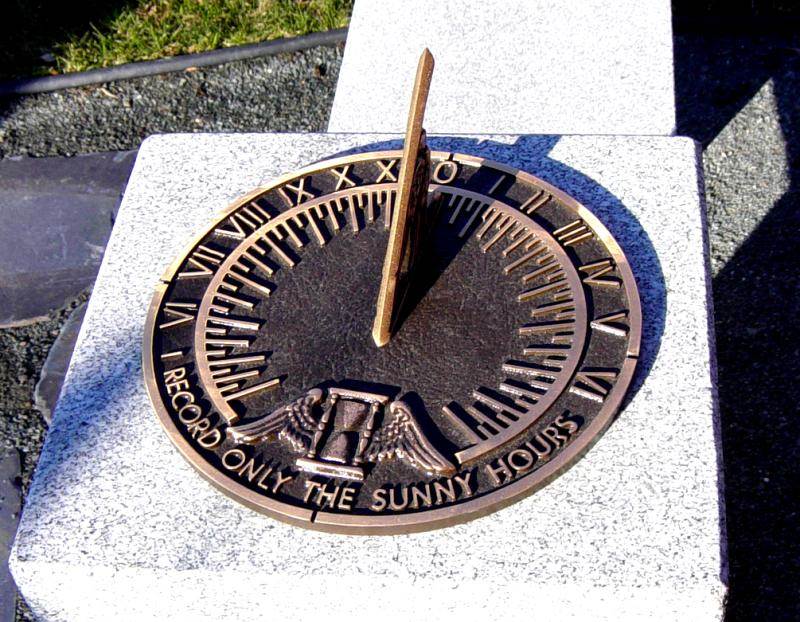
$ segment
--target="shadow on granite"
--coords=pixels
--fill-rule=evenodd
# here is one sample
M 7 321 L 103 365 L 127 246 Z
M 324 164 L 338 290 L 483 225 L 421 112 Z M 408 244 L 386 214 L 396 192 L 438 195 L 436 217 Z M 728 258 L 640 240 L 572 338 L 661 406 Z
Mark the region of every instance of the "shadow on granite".
M 773 76 L 793 53 L 796 57 L 797 36 L 769 34 L 762 35 L 704 32 L 678 32 L 674 39 L 676 116 L 677 135 L 690 136 L 706 147 L 752 98 L 765 82 Z
M 719 353 L 725 364 L 720 370 L 719 390 L 724 416 L 724 440 L 730 505 L 728 515 L 732 564 L 732 588 L 730 598 L 730 621 L 759 618 L 797 620 L 800 616 L 797 587 L 800 582 L 800 489 L 797 478 L 797 465 L 800 461 L 800 446 L 797 442 L 800 364 L 800 282 L 797 251 L 800 220 L 800 55 L 796 55 L 792 70 L 772 76 L 780 123 L 786 145 L 789 181 L 788 190 L 714 279 Z
M 678 34 L 675 46 L 678 129 L 708 146 L 769 81 L 784 142 L 787 170 L 772 174 L 786 177 L 789 186 L 752 231 L 747 228 L 749 214 L 736 211 L 745 208 L 735 202 L 736 187 L 744 199 L 762 197 L 769 202 L 770 182 L 763 169 L 779 166 L 783 163 L 765 161 L 748 163 L 763 170 L 743 170 L 737 146 L 725 166 L 716 163 L 721 185 L 733 190 L 709 197 L 709 208 L 733 213 L 732 222 L 716 222 L 718 248 L 712 249 L 717 263 L 713 284 L 718 361 L 718 387 L 721 415 L 730 577 L 726 620 L 733 622 L 758 619 L 793 620 L 800 618 L 797 587 L 800 582 L 800 492 L 796 473 L 800 450 L 797 440 L 800 363 L 800 279 L 797 252 L 800 213 L 800 36 L 738 34 L 711 36 Z M 769 128 L 750 124 L 744 130 L 754 144 L 764 141 Z

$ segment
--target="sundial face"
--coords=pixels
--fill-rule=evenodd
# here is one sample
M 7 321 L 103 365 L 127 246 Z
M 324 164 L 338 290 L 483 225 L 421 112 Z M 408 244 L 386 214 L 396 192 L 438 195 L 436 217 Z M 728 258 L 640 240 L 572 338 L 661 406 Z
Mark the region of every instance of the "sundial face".
M 345 533 L 397 533 L 441 527 L 486 514 L 533 492 L 574 462 L 608 426 L 619 407 L 636 366 L 641 329 L 640 305 L 633 276 L 620 248 L 596 217 L 566 194 L 525 172 L 469 155 L 436 152 L 415 158 L 417 189 L 411 193 L 416 212 L 408 210 L 407 151 L 374 152 L 320 163 L 282 178 L 236 201 L 163 276 L 150 307 L 144 345 L 145 378 L 153 405 L 170 438 L 194 467 L 224 492 L 254 509 L 305 527 Z M 392 275 L 397 276 L 396 304 L 382 307 Z M 398 235 L 398 221 L 408 224 L 406 234 Z M 404 242 L 394 257 L 392 240 Z

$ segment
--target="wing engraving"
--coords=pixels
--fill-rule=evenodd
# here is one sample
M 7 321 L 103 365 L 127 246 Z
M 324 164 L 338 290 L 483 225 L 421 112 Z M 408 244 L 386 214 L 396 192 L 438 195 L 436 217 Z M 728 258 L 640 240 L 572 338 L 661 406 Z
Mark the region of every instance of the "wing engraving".
M 266 440 L 269 436 L 277 434 L 280 439 L 288 441 L 295 451 L 307 452 L 310 447 L 312 438 L 318 424 L 313 415 L 313 408 L 322 401 L 323 394 L 320 389 L 312 389 L 307 394 L 261 418 L 248 423 L 228 428 L 228 435 L 234 442 L 254 445 Z
M 457 471 L 452 463 L 442 456 L 424 434 L 411 410 L 405 402 L 398 400 L 388 405 L 389 415 L 373 438 L 364 456 L 367 460 L 376 462 L 397 457 L 410 465 L 423 470 L 430 474 L 451 475 Z

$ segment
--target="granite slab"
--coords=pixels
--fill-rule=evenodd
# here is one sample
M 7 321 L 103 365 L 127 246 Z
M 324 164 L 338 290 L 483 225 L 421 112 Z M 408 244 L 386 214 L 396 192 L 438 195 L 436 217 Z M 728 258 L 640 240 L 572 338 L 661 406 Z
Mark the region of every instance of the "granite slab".
M 595 212 L 621 244 L 637 277 L 645 317 L 641 357 L 631 396 L 622 414 L 584 459 L 542 491 L 499 512 L 460 526 L 413 535 L 360 537 L 323 534 L 290 527 L 238 505 L 208 485 L 174 450 L 150 407 L 142 379 L 141 342 L 147 308 L 158 277 L 198 231 L 234 198 L 280 174 L 315 160 L 353 151 L 399 146 L 395 136 L 333 134 L 193 135 L 152 136 L 141 148 L 109 242 L 12 550 L 11 568 L 22 594 L 42 620 L 238 620 L 257 616 L 277 620 L 341 619 L 530 619 L 534 616 L 576 620 L 720 620 L 726 592 L 718 434 L 709 317 L 708 261 L 697 147 L 690 139 L 663 137 L 456 136 L 431 138 L 432 147 L 483 156 L 522 168 L 564 189 Z
M 411 0 L 384 2 L 358 0 L 355 4 L 328 129 L 333 132 L 404 131 L 416 63 L 423 48 L 428 46 L 437 59 L 424 126 L 432 133 L 631 134 L 668 135 L 674 133 L 675 119 L 671 12 L 669 0 L 504 0 L 489 2 Z

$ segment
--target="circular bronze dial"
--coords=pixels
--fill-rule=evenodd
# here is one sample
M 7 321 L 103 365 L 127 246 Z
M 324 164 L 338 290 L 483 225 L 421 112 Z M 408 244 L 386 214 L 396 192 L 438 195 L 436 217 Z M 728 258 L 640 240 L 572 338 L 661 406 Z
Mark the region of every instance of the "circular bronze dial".
M 371 337 L 382 264 L 397 194 L 400 151 L 363 154 L 316 164 L 247 195 L 232 205 L 164 275 L 151 304 L 144 344 L 145 377 L 152 402 L 171 439 L 192 465 L 224 492 L 255 509 L 301 526 L 346 533 L 397 533 L 434 528 L 478 517 L 532 492 L 577 459 L 610 423 L 630 382 L 639 350 L 641 314 L 634 278 L 619 247 L 596 217 L 566 194 L 525 172 L 468 155 L 432 153 L 429 210 L 437 210 L 421 251 L 422 265 L 410 286 L 391 341 L 379 349 Z

